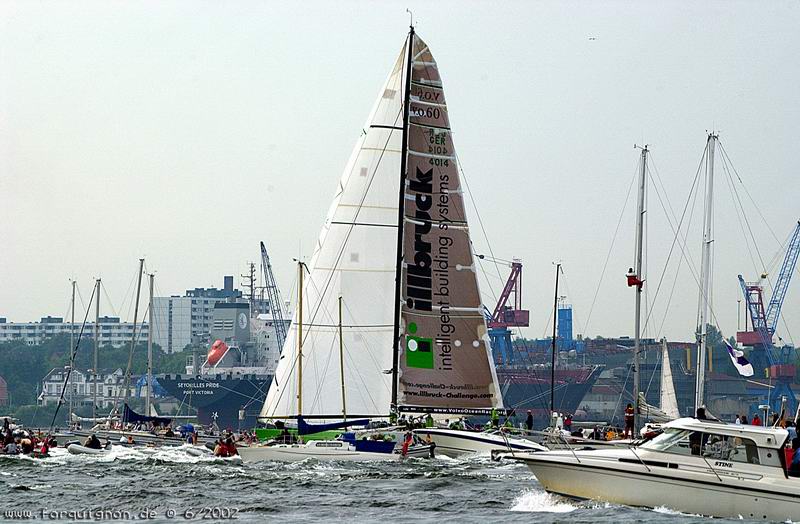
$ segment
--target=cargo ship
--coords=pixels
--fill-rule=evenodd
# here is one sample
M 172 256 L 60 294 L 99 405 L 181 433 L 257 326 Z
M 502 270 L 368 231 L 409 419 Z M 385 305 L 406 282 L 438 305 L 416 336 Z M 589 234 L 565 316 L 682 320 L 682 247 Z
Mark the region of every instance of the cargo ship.
M 214 305 L 211 338 L 214 342 L 209 345 L 205 355 L 196 353 L 187 358 L 186 372 L 182 374 L 164 374 L 157 377 L 158 383 L 172 396 L 176 398 L 180 406 L 179 415 L 195 416 L 200 424 L 235 430 L 255 427 L 257 416 L 261 408 L 272 380 L 280 353 L 280 348 L 274 319 L 269 315 L 251 311 L 251 304 L 247 302 L 219 302 Z
M 550 365 L 535 364 L 523 366 L 509 366 L 497 365 L 496 370 L 506 408 L 515 410 L 518 419 L 524 418 L 529 409 L 534 415 L 535 427 L 545 426 L 549 419 L 550 401 L 551 369 Z M 586 394 L 591 390 L 601 373 L 604 366 L 577 366 L 571 365 L 560 370 L 557 366 L 553 386 L 553 410 L 561 413 L 574 415 L 578 410 Z

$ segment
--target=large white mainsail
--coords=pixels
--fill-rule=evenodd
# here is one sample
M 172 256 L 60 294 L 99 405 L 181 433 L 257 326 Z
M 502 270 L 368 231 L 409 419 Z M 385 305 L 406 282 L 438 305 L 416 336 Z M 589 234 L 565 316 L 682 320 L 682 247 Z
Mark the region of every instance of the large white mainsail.
M 405 195 L 402 281 L 401 340 L 399 356 L 398 410 L 405 411 L 469 412 L 503 406 L 495 372 L 477 279 L 476 264 L 472 251 L 460 180 L 443 88 L 437 65 L 427 45 L 412 32 L 410 100 L 408 136 L 407 181 Z
M 396 235 L 399 180 L 402 147 L 404 47 L 400 53 L 357 142 L 342 176 L 311 260 L 303 291 L 303 416 L 309 418 L 316 416 L 332 418 L 341 412 L 341 379 L 338 361 L 338 297 L 343 296 L 343 333 L 345 353 L 345 378 L 348 416 L 388 416 L 391 400 L 392 345 L 394 326 L 394 278 L 396 263 Z M 271 387 L 260 415 L 262 419 L 295 417 L 297 413 L 297 317 L 295 313 Z

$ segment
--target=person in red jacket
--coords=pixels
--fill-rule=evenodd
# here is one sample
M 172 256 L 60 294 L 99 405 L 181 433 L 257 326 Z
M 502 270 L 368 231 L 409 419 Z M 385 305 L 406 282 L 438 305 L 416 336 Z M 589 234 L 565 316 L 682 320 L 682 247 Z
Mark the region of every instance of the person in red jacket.
M 762 422 L 758 414 L 756 413 L 753 418 L 752 421 L 752 425 L 757 426 L 762 426 Z
M 634 438 L 634 409 L 632 404 L 628 403 L 624 413 L 624 420 L 625 424 L 624 433 L 624 438 Z

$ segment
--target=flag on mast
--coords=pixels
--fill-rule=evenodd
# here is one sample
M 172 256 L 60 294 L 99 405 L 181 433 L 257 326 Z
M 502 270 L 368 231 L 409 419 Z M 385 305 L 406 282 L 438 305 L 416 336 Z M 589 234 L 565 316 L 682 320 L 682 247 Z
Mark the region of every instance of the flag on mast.
M 732 347 L 727 341 L 723 339 L 724 344 L 733 363 L 740 375 L 747 377 L 753 376 L 754 373 L 752 365 L 744 356 L 743 352 Z

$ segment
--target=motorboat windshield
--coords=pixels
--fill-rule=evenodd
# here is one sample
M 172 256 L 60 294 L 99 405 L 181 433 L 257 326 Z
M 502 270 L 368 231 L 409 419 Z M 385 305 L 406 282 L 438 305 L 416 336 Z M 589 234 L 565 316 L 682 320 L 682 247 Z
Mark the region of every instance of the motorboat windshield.
M 701 456 L 706 459 L 781 467 L 780 459 L 776 449 L 758 447 L 754 440 L 742 435 L 731 435 L 713 432 L 711 428 L 707 431 L 699 431 L 680 428 L 666 428 L 664 432 L 640 446 L 642 449 L 673 454 Z

